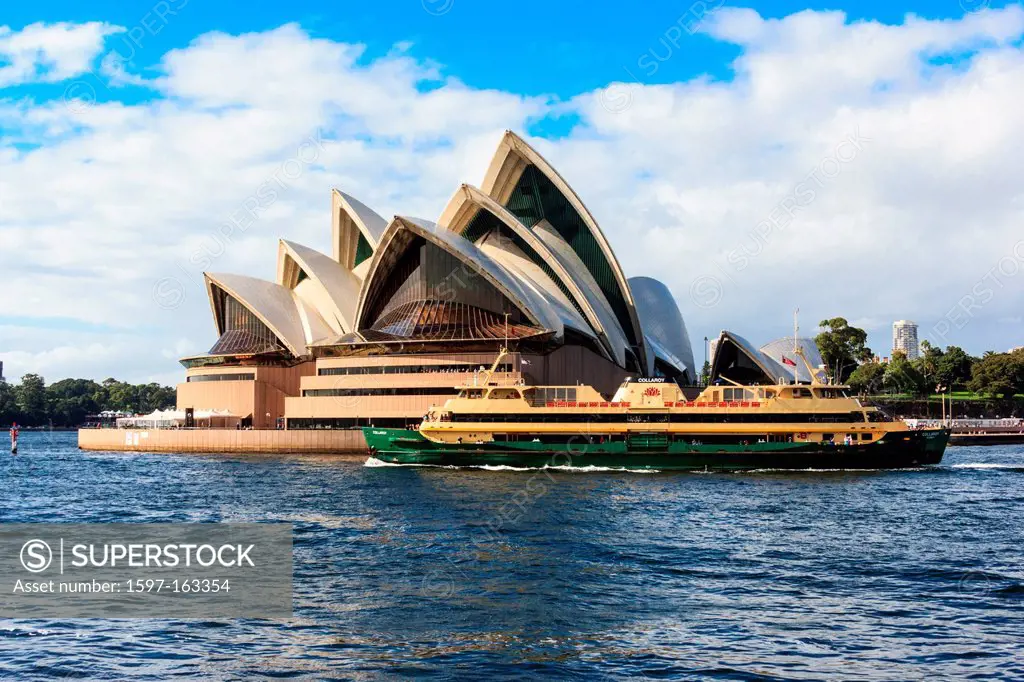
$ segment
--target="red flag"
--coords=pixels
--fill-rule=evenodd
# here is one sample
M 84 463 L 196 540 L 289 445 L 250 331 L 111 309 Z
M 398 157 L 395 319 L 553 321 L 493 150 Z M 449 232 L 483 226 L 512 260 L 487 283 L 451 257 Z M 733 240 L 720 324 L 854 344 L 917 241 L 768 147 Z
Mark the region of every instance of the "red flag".
M 790 359 L 785 356 L 782 356 L 782 364 L 787 365 L 795 367 L 797 366 L 796 362 Z

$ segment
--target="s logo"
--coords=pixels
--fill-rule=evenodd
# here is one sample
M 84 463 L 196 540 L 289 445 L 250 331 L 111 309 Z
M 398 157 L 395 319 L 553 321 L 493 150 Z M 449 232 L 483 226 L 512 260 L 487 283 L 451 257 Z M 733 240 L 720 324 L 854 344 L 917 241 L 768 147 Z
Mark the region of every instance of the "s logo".
M 48 544 L 42 540 L 34 539 L 26 542 L 21 549 L 20 558 L 25 569 L 33 573 L 38 573 L 47 569 L 50 565 L 52 561 L 52 552 Z

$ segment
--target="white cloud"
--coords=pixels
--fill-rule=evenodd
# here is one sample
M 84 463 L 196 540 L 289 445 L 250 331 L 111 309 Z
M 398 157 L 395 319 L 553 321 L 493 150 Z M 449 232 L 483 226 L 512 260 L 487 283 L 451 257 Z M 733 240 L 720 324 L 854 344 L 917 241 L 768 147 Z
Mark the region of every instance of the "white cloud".
M 810 325 L 839 313 L 851 319 L 918 319 L 924 333 L 948 327 L 943 343 L 963 343 L 979 351 L 998 343 L 993 323 L 1003 310 L 1020 309 L 1022 275 L 991 283 L 992 294 L 975 295 L 974 285 L 1010 253 L 1020 238 L 1024 194 L 1015 183 L 1024 134 L 1016 120 L 1024 92 L 1023 13 L 1016 5 L 1004 11 L 979 12 L 960 21 L 927 21 L 912 17 L 899 27 L 870 22 L 847 23 L 841 13 L 802 12 L 781 20 L 763 20 L 750 10 L 720 10 L 707 29 L 715 36 L 739 42 L 743 51 L 733 65 L 736 77 L 727 83 L 702 79 L 670 85 L 631 85 L 631 106 L 616 114 L 600 91 L 576 98 L 589 128 L 560 145 L 569 163 L 556 160 L 609 228 L 631 236 L 612 240 L 629 269 L 645 268 L 668 280 L 685 310 L 690 283 L 702 275 L 717 278 L 724 294 L 712 310 L 693 306 L 686 313 L 691 329 L 735 328 L 756 339 L 786 333 L 790 309 L 800 305 Z M 814 189 L 814 199 L 782 228 L 765 223 L 801 182 Z M 869 139 L 856 154 L 837 145 L 856 132 Z M 880 350 L 889 344 L 884 328 L 872 340 Z M 840 151 L 850 162 L 822 164 Z M 955 53 L 955 64 L 933 58 Z
M 562 139 L 533 141 L 579 192 L 603 226 L 627 273 L 663 278 L 677 297 L 698 349 L 700 338 L 729 327 L 756 341 L 788 333 L 791 308 L 801 306 L 808 331 L 826 316 L 873 321 L 872 342 L 885 354 L 890 319 L 915 318 L 926 332 L 946 319 L 949 341 L 976 351 L 1010 345 L 996 335 L 1024 303 L 1024 273 L 1002 276 L 982 305 L 975 289 L 1021 239 L 1024 194 L 1017 183 L 1024 133 L 1018 122 L 1024 91 L 1023 12 L 1016 6 L 947 22 L 908 17 L 903 25 L 848 21 L 838 12 L 804 12 L 779 20 L 765 20 L 748 10 L 720 10 L 706 23 L 709 35 L 741 45 L 731 81 L 703 78 L 667 85 L 628 84 L 627 107 L 609 107 L 600 90 L 564 101 L 469 87 L 399 46 L 379 59 L 367 60 L 363 47 L 311 37 L 296 25 L 240 36 L 212 33 L 165 55 L 149 80 L 121 72 L 112 75 L 151 88 L 154 98 L 136 103 L 106 103 L 79 109 L 59 101 L 0 101 L 0 120 L 25 147 L 0 146 L 0 231 L 7 259 L 0 316 L 71 318 L 119 330 L 54 337 L 47 329 L 15 334 L 0 326 L 0 355 L 10 376 L 38 370 L 54 380 L 68 374 L 102 378 L 111 373 L 130 379 L 181 375 L 173 356 L 212 345 L 213 330 L 200 271 L 234 271 L 272 279 L 278 236 L 328 251 L 330 187 L 341 187 L 381 212 L 435 217 L 461 181 L 478 183 L 503 128 L 521 131 L 543 116 L 576 112 L 582 123 Z M 223 246 L 227 221 L 266 182 L 277 190 L 273 205 Z M 785 227 L 764 226 L 801 184 L 813 183 L 814 197 Z M 690 298 L 690 286 L 698 276 L 714 276 L 722 286 L 721 302 L 708 309 Z M 164 310 L 152 293 L 162 278 L 179 279 L 186 295 L 181 306 Z M 305 153 L 297 177 L 283 177 L 282 166 Z M 839 145 L 859 134 L 860 149 Z M 79 68 L 66 58 L 63 74 Z
M 30 82 L 57 82 L 69 79 L 89 71 L 94 60 L 102 51 L 105 38 L 124 29 L 100 22 L 76 24 L 62 22 L 54 24 L 34 23 L 16 32 L 6 26 L 0 26 L 0 75 L 0 88 Z

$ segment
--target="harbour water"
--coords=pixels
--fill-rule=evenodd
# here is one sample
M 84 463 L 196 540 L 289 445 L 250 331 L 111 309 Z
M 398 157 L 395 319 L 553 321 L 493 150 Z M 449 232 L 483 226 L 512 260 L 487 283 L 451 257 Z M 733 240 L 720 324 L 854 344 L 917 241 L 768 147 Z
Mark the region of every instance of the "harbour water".
M 943 465 L 927 470 L 892 472 L 693 474 L 544 471 L 494 471 L 364 466 L 364 458 L 271 457 L 79 452 L 73 433 L 22 433 L 19 455 L 0 459 L 0 521 L 11 522 L 287 521 L 294 524 L 294 617 L 291 621 L 0 620 L 0 679 L 396 679 L 849 679 L 1024 679 L 1024 446 L 950 448 Z

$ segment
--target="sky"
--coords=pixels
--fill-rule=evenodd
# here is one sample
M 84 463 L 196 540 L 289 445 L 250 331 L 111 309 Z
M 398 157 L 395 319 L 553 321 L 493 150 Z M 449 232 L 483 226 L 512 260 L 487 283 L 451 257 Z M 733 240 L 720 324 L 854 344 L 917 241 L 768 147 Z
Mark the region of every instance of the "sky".
M 279 237 L 330 253 L 330 189 L 342 189 L 383 214 L 436 218 L 460 183 L 479 184 L 504 129 L 521 133 L 561 172 L 594 214 L 628 276 L 649 275 L 669 285 L 687 323 L 698 362 L 704 338 L 727 328 L 759 344 L 791 333 L 797 307 L 802 334 L 814 334 L 819 321 L 840 315 L 869 331 L 869 346 L 887 356 L 894 319 L 915 320 L 922 339 L 979 353 L 1024 345 L 1024 124 L 1024 6 L 984 0 L 917 2 L 750 3 L 649 1 L 637 6 L 593 1 L 490 3 L 457 0 L 255 3 L 242 12 L 207 0 L 37 2 L 6 5 L 0 19 L 0 355 L 8 381 L 34 371 L 52 382 L 67 377 L 179 383 L 184 373 L 177 359 L 209 350 L 216 336 L 201 272 L 233 272 L 274 280 Z M 273 202 L 242 230 L 230 222 L 268 181 L 277 187 Z

